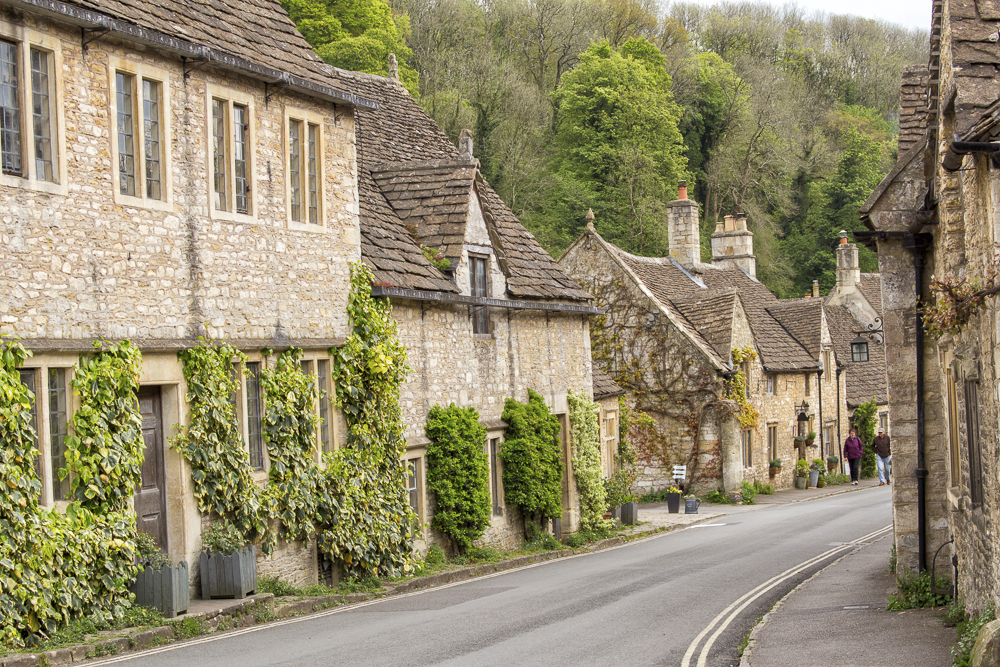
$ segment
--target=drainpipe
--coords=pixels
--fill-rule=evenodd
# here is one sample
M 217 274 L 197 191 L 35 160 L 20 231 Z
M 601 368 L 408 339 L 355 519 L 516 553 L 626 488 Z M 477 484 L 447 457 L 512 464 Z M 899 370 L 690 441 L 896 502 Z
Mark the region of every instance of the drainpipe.
M 824 430 L 823 411 L 822 378 L 824 370 L 822 361 L 822 357 L 819 361 L 819 369 L 817 375 L 819 410 L 819 426 L 820 454 L 822 459 L 824 456 L 824 443 L 823 434 Z
M 915 311 L 916 384 L 917 452 L 917 462 L 916 473 L 917 483 L 918 525 L 918 567 L 920 572 L 927 571 L 926 557 L 927 546 L 926 535 L 926 479 L 929 473 L 926 468 L 924 447 L 925 439 L 924 408 L 924 328 L 922 314 L 919 303 L 922 292 L 922 276 L 925 260 L 925 252 L 929 244 L 925 235 L 908 235 L 903 245 L 912 253 L 915 274 L 914 286 L 917 303 Z
M 840 427 L 841 423 L 841 409 L 840 386 L 840 377 L 844 370 L 838 366 L 836 372 L 836 378 L 837 430 L 837 435 L 839 458 L 840 462 L 841 474 L 845 474 L 844 471 L 842 436 Z

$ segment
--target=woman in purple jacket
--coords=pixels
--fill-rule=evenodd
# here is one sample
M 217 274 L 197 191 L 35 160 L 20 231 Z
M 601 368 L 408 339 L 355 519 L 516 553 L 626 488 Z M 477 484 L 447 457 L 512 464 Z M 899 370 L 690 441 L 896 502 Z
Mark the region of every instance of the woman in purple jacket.
M 862 441 L 856 436 L 856 429 L 852 427 L 849 432 L 850 433 L 844 444 L 843 455 L 849 462 L 851 478 L 854 485 L 858 485 L 860 463 L 863 453 L 863 448 Z

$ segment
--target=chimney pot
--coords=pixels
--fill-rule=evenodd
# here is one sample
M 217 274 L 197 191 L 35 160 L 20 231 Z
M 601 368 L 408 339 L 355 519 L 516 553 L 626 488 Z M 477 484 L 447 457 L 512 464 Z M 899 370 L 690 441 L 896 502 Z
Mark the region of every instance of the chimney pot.
M 687 180 L 681 180 L 678 184 L 678 200 L 684 200 L 688 199 Z
M 459 139 L 459 152 L 462 157 L 470 161 L 473 157 L 473 140 L 471 131 L 467 129 L 462 129 Z
M 820 297 L 820 290 L 818 280 L 813 280 L 812 285 L 812 297 Z
M 842 230 L 839 232 L 840 236 L 840 244 L 846 244 L 848 243 L 847 236 L 847 232 L 846 230 Z
M 725 231 L 735 231 L 734 215 L 725 215 L 724 218 L 724 227 Z

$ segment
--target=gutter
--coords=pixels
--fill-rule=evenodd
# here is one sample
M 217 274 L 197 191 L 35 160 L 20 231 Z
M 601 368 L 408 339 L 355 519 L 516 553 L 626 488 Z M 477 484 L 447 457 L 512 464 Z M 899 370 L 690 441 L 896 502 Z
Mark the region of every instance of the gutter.
M 271 68 L 218 49 L 176 38 L 155 30 L 147 29 L 130 22 L 101 13 L 54 0 L 2 0 L 3 4 L 22 11 L 40 15 L 79 27 L 84 31 L 90 30 L 119 37 L 131 42 L 153 47 L 160 51 L 180 57 L 208 63 L 218 68 L 236 73 L 318 99 L 357 108 L 374 110 L 378 108 L 378 103 L 289 73 Z
M 409 289 L 389 286 L 375 285 L 372 288 L 372 296 L 376 298 L 393 298 L 429 302 L 463 304 L 468 305 L 506 308 L 514 310 L 534 310 L 554 312 L 566 312 L 590 315 L 602 315 L 605 311 L 596 307 L 571 304 L 514 300 L 485 297 L 479 297 L 435 291 Z
M 955 140 L 950 144 L 942 161 L 942 167 L 946 170 L 951 172 L 959 170 L 962 166 L 965 155 L 982 153 L 994 156 L 1000 152 L 1000 143 L 996 142 L 976 142 Z

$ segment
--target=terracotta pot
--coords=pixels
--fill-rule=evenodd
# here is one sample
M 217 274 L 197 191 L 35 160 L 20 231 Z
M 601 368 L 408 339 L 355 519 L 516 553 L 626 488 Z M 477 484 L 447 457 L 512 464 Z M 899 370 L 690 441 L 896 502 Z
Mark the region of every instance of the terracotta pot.
M 780 473 L 781 469 L 781 467 L 769 467 L 768 471 L 770 477 L 773 477 Z

